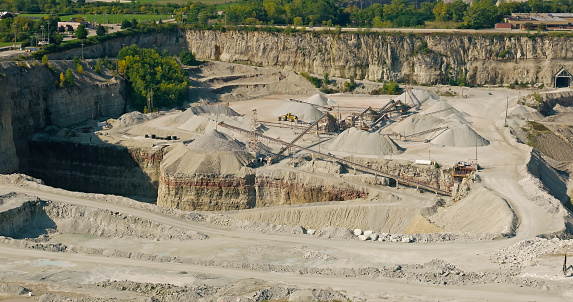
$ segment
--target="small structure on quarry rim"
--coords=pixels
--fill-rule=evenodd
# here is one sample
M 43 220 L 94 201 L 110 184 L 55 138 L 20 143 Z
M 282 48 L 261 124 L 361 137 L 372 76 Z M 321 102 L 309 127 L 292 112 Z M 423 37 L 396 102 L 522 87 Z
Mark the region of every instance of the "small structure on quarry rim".
M 554 78 L 554 87 L 557 88 L 570 87 L 571 85 L 572 80 L 573 76 L 566 69 L 562 68 L 557 72 L 557 73 Z
M 459 163 L 454 164 L 451 174 L 455 181 L 460 182 L 463 178 L 472 173 L 476 172 L 478 168 L 477 164 L 473 163 L 461 162 L 457 162 Z

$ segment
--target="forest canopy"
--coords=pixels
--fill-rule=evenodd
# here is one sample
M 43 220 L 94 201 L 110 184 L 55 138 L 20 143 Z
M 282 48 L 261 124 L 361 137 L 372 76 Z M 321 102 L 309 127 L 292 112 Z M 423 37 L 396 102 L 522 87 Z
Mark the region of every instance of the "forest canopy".
M 146 108 L 151 111 L 157 108 L 178 106 L 187 100 L 188 92 L 187 77 L 176 60 L 165 52 L 161 54 L 153 49 L 143 49 L 133 45 L 123 48 L 118 54 L 118 72 L 126 78 L 128 82 L 134 107 L 138 110 L 143 111 L 147 105 L 148 98 L 151 98 L 153 104 L 152 108 Z

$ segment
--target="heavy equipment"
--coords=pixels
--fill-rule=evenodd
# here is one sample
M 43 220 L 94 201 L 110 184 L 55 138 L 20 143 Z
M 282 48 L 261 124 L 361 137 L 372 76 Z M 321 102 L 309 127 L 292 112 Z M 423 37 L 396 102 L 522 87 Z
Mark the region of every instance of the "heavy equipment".
M 285 115 L 279 116 L 278 119 L 280 121 L 287 121 L 294 122 L 298 120 L 298 117 L 294 115 L 290 114 L 292 113 L 288 113 Z

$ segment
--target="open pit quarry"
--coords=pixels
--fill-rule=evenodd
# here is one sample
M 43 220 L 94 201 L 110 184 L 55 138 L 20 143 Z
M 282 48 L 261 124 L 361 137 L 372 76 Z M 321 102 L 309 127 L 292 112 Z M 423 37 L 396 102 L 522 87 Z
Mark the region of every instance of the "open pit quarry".
M 185 45 L 210 62 L 189 68 L 190 103 L 180 108 L 145 114 L 130 111 L 124 83 L 108 70 L 96 75 L 87 62 L 74 87 L 58 88 L 53 85 L 56 76 L 73 62 L 51 60 L 57 74 L 37 62 L 2 62 L 0 86 L 6 97 L 0 100 L 0 202 L 0 301 L 485 301 L 570 301 L 573 296 L 573 268 L 564 256 L 573 254 L 571 202 L 573 146 L 571 89 L 541 89 L 539 98 L 530 90 L 485 87 L 413 86 L 401 95 L 367 95 L 383 83 L 359 81 L 355 93 L 323 95 L 295 71 L 304 71 L 287 51 L 274 62 L 255 62 L 255 58 L 272 58 L 269 48 L 250 49 L 260 57 L 234 57 L 246 37 L 266 42 L 272 33 L 187 32 L 185 37 L 169 34 L 130 38 L 134 44 L 162 43 L 173 53 Z M 389 51 L 384 77 L 399 79 L 404 58 Z M 311 72 L 345 76 L 353 71 L 320 68 L 327 58 L 315 59 Z M 275 45 L 288 49 L 292 39 L 317 44 L 315 35 L 296 34 Z M 117 51 L 118 40 L 85 50 L 91 55 Z M 338 39 L 324 38 L 323 44 L 351 43 L 353 35 L 344 34 Z M 510 65 L 532 60 L 530 44 Z M 211 48 L 213 34 L 220 42 L 231 37 L 238 42 Z M 432 50 L 446 37 L 424 37 Z M 453 36 L 452 41 L 478 44 L 484 41 Z M 361 78 L 376 78 L 377 69 L 369 66 Z M 494 80 L 503 82 L 511 78 L 500 73 Z M 518 38 L 497 43 L 523 43 Z M 204 44 L 187 44 L 202 37 Z M 75 56 L 72 49 L 59 56 Z M 359 36 L 360 44 L 373 37 Z M 458 60 L 456 56 L 444 56 L 443 60 Z M 259 66 L 229 63 L 238 61 Z M 334 78 L 336 86 L 345 80 Z

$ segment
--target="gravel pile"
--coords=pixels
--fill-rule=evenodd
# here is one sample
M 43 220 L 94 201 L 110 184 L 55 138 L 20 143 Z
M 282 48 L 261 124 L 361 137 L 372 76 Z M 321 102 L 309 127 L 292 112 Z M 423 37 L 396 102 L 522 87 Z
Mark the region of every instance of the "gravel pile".
M 428 106 L 432 106 L 440 100 L 440 97 L 436 94 L 432 92 L 419 89 L 412 89 L 411 92 L 415 99 L 412 103 L 411 96 L 406 92 L 402 93 L 401 95 L 396 98 L 396 100 L 399 100 L 407 104 L 411 104 L 418 105 L 418 103 L 423 104 Z
M 505 264 L 508 263 L 521 266 L 522 265 L 532 265 L 534 260 L 541 255 L 552 254 L 564 254 L 568 247 L 573 246 L 573 240 L 561 240 L 557 238 L 551 239 L 540 238 L 536 237 L 536 238 L 521 241 L 513 245 L 495 252 L 491 257 L 492 261 Z
M 508 109 L 508 117 L 521 119 L 526 120 L 539 120 L 544 118 L 544 116 L 536 110 L 530 107 L 519 104 L 516 105 Z M 557 106 L 555 106 L 554 110 L 560 110 L 560 108 L 556 107 L 558 106 L 562 108 L 565 108 L 558 105 Z M 506 112 L 502 112 L 499 116 L 504 116 Z
M 375 132 L 373 133 L 355 128 L 354 127 L 346 130 L 338 135 L 328 148 L 334 151 L 342 151 L 362 154 L 381 155 L 398 154 L 403 153 L 403 149 L 387 136 Z
M 343 239 L 348 240 L 353 238 L 354 236 L 352 232 L 348 229 L 344 228 L 330 226 L 324 228 L 317 232 L 316 236 L 323 238 L 339 239 Z
M 462 124 L 456 127 L 447 129 L 435 138 L 431 140 L 431 144 L 432 143 L 439 146 L 464 147 L 486 146 L 489 145 L 489 141 L 477 134 L 472 128 L 465 124 Z
M 210 105 L 203 104 L 195 106 L 189 108 L 184 112 L 177 116 L 174 120 L 176 122 L 183 123 L 187 121 L 191 117 L 199 115 L 215 115 L 236 116 L 240 116 L 237 112 L 230 108 L 224 105 Z
M 195 140 L 188 145 L 188 148 L 195 150 L 212 151 L 246 151 L 246 148 L 244 144 L 236 140 L 229 137 L 222 133 L 215 130 L 211 130 L 211 131 L 200 137 Z
M 334 101 L 328 98 L 324 95 L 320 93 L 319 93 L 312 96 L 305 100 L 304 101 L 304 102 L 321 106 L 336 105 L 338 104 Z
M 482 137 L 472 129 L 464 117 L 465 114 L 454 108 L 445 101 L 435 101 L 435 104 L 418 114 L 407 118 L 393 127 L 394 133 L 401 134 L 406 136 L 433 129 L 447 127 L 447 130 L 439 130 L 419 136 L 428 140 L 432 143 L 439 146 L 462 147 L 484 146 L 489 145 L 489 141 Z
M 132 111 L 134 112 L 127 113 L 118 118 L 117 122 L 118 123 L 114 126 L 118 128 L 123 128 L 143 123 L 151 119 L 150 118 L 149 116 L 137 111 Z
M 285 114 L 290 113 L 293 115 L 297 116 L 299 120 L 310 122 L 311 121 L 315 121 L 322 116 L 323 113 L 312 105 L 308 104 L 293 102 L 289 102 L 282 105 L 272 113 L 277 116 L 287 115 Z

